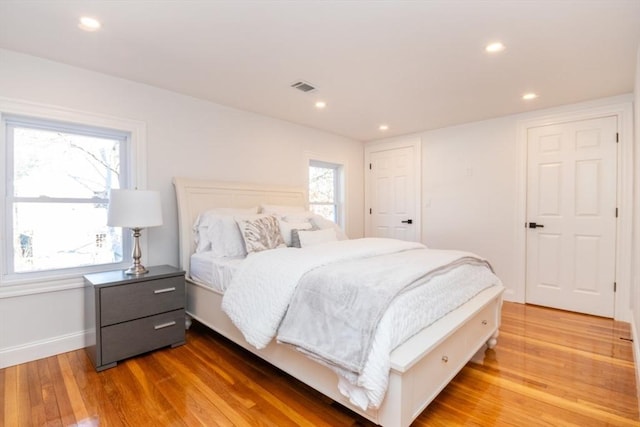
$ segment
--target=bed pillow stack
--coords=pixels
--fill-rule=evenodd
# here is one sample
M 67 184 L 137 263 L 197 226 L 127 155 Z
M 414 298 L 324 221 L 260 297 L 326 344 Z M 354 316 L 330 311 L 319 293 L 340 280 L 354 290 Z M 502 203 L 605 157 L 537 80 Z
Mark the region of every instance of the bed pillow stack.
M 196 244 L 196 252 L 212 251 L 215 257 L 225 257 L 246 256 L 247 253 L 244 244 L 240 231 L 235 221 L 235 217 L 239 215 L 244 216 L 258 213 L 258 206 L 249 208 L 217 208 L 206 211 L 199 215 L 193 227 L 194 235 L 194 240 Z
M 270 213 L 278 216 L 282 236 L 287 246 L 299 248 L 318 244 L 331 241 L 348 239 L 345 233 L 337 224 L 301 207 L 297 207 L 281 205 L 261 205 L 261 212 L 266 213 Z
M 211 251 L 214 257 L 242 257 L 250 253 L 283 247 L 304 247 L 331 241 L 348 239 L 339 226 L 321 216 L 305 210 L 303 206 L 273 205 L 261 205 L 260 207 L 240 208 L 219 208 L 211 209 L 199 215 L 193 227 L 197 253 Z

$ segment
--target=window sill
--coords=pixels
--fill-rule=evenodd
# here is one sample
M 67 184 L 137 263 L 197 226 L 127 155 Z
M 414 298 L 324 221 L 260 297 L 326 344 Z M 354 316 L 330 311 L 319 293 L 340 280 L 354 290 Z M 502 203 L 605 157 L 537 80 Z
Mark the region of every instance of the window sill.
M 85 271 L 81 271 L 69 272 L 63 275 L 51 275 L 47 276 L 18 278 L 6 276 L 0 280 L 0 299 L 26 296 L 44 293 L 56 292 L 80 288 L 84 287 L 84 281 L 83 276 L 90 273 L 115 270 L 120 268 L 126 269 L 125 263 L 102 266 L 99 268 L 90 268 Z
M 31 280 L 26 283 L 23 281 L 3 281 L 0 287 L 0 299 L 19 297 L 44 293 L 55 292 L 79 288 L 84 287 L 84 281 L 81 275 L 80 277 L 74 277 L 50 279 L 39 279 L 36 281 Z

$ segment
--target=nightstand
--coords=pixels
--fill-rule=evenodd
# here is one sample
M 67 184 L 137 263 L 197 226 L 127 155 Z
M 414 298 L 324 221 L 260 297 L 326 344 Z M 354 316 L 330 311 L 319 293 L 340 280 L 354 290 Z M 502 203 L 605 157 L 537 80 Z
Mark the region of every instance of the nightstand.
M 87 352 L 98 372 L 115 366 L 120 360 L 163 347 L 168 346 L 174 347 L 185 343 L 185 282 L 184 271 L 165 265 L 148 268 L 150 272 L 139 276 L 126 275 L 123 270 L 118 270 L 85 275 L 85 328 L 89 333 Z

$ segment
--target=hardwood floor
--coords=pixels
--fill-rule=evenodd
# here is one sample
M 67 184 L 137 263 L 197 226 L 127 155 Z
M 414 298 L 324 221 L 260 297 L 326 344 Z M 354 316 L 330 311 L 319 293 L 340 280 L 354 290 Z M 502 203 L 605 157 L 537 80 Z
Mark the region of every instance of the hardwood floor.
M 187 344 L 178 348 L 161 350 L 122 362 L 115 368 L 96 374 L 83 349 L 0 370 L 0 426 L 258 426 L 368 426 L 373 425 L 201 326 L 194 326 L 188 333 Z M 500 337 L 496 349 L 487 351 L 483 364 L 469 363 L 414 422 L 414 426 L 640 426 L 629 325 L 607 319 L 505 302 Z

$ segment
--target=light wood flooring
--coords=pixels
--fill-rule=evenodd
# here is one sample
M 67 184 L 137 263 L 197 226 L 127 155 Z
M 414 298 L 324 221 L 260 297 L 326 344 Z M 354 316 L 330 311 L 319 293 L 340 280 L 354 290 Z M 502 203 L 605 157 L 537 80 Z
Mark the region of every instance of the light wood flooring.
M 0 370 L 0 425 L 5 426 L 261 426 L 368 426 L 372 424 L 201 326 L 195 326 L 188 333 L 187 344 L 178 348 L 161 350 L 122 362 L 115 368 L 96 374 L 83 349 Z M 629 325 L 612 320 L 513 303 L 504 303 L 500 338 L 496 348 L 487 352 L 483 364 L 469 363 L 414 422 L 414 426 L 640 426 Z

